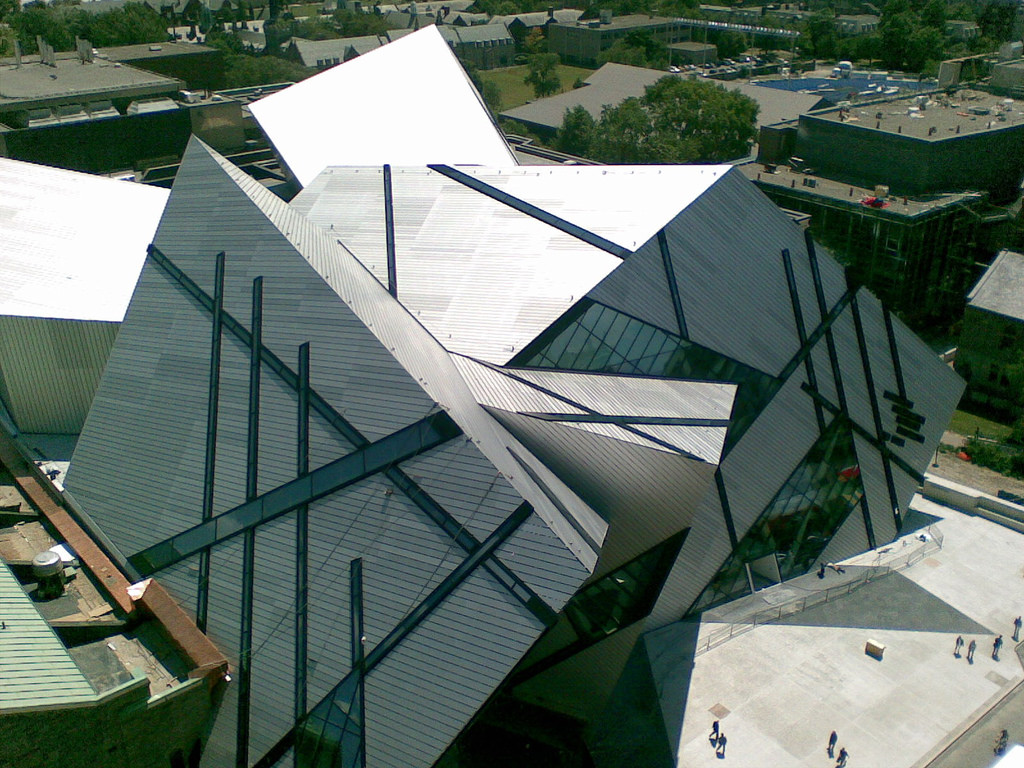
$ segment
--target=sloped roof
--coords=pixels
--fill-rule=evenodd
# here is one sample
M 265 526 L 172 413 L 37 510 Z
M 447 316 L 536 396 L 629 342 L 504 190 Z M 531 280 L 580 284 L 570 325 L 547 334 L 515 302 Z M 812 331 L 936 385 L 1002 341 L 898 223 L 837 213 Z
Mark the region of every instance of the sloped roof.
M 438 30 L 428 27 L 251 104 L 252 113 L 284 162 L 303 187 L 328 165 L 364 165 L 368 164 L 419 165 L 438 162 L 457 164 L 516 165 L 515 158 L 469 79 Z
M 1024 321 L 1024 255 L 1008 250 L 1000 252 L 968 295 L 968 306 L 1002 315 L 1017 320 Z
M 124 315 L 168 196 L 168 190 L 8 159 L 0 158 L 0 295 L 0 314 L 77 320 L 120 321 Z
M 607 63 L 584 80 L 585 86 L 536 101 L 500 113 L 505 117 L 554 130 L 561 127 L 566 110 L 582 105 L 595 119 L 599 119 L 604 106 L 616 106 L 628 98 L 643 96 L 645 89 L 665 77 L 681 77 L 666 72 L 615 63 Z M 710 81 L 723 87 L 754 99 L 760 107 L 757 119 L 757 126 L 768 125 L 795 118 L 826 103 L 819 95 L 781 92 L 777 89 L 732 81 Z
M 591 573 L 606 524 L 474 400 L 444 349 L 336 241 L 225 160 L 194 139 L 176 179 L 170 201 L 72 462 L 67 485 L 124 555 L 152 553 L 132 562 L 153 564 L 167 542 L 201 525 L 204 437 L 210 316 L 193 291 L 210 289 L 214 253 L 227 252 L 224 304 L 228 317 L 245 317 L 254 277 L 264 277 L 263 337 L 265 359 L 294 360 L 299 344 L 311 343 L 311 378 L 318 405 L 310 422 L 311 477 L 328 481 L 340 461 L 379 462 L 376 469 L 309 502 L 310 703 L 329 709 L 339 681 L 352 678 L 350 639 L 336 629 L 350 610 L 347 590 L 335 588 L 354 558 L 365 562 L 365 643 L 373 666 L 366 676 L 366 765 L 430 766 L 537 638 L 547 623 L 537 602 L 526 605 L 524 590 L 534 593 L 552 617 Z M 293 701 L 280 690 L 280 680 L 294 678 L 294 623 L 281 620 L 280 605 L 294 605 L 294 517 L 286 514 L 259 526 L 253 622 L 261 643 L 253 661 L 252 759 L 272 748 L 292 727 Z M 264 372 L 260 408 L 259 489 L 266 497 L 295 481 L 295 383 L 271 367 Z M 237 569 L 241 540 L 226 538 L 214 547 L 208 632 L 230 656 L 239 652 Z M 237 387 L 250 365 L 230 324 L 223 339 L 219 433 L 230 436 L 246 431 L 245 390 Z M 218 443 L 215 512 L 220 520 L 245 506 L 245 462 L 236 458 L 245 441 L 230 437 Z M 206 755 L 213 761 L 235 748 L 233 705 L 226 705 L 214 725 Z M 180 601 L 194 605 L 195 573 L 185 566 L 160 569 L 161 579 Z M 154 481 L 139 485 L 129 473 L 110 472 L 125 451 L 153 469 Z M 450 418 L 455 432 L 415 452 L 401 435 L 427 435 Z M 496 548 L 483 561 L 465 562 L 479 549 L 466 542 L 467 532 Z M 444 700 L 445 718 L 436 717 L 440 690 L 461 692 Z M 128 412 L 136 430 L 117 429 Z M 396 646 L 383 643 L 396 632 L 403 638 Z
M 464 168 L 467 184 L 426 168 L 394 169 L 391 176 L 395 228 L 398 293 L 404 305 L 449 349 L 496 363 L 504 363 L 622 263 L 621 257 L 505 201 L 530 207 L 562 223 L 585 230 L 626 253 L 637 249 L 727 172 L 730 166 L 556 166 L 504 169 Z M 291 202 L 294 208 L 325 229 L 344 234 L 344 242 L 379 281 L 388 282 L 382 169 L 330 168 Z M 482 191 L 466 185 L 480 183 Z
M 0 715 L 22 708 L 62 706 L 95 701 L 98 695 L 82 671 L 71 657 L 67 649 L 35 607 L 6 563 L 0 560 L 0 599 L 5 627 L 0 632 L 0 657 L 4 661 L 0 666 Z

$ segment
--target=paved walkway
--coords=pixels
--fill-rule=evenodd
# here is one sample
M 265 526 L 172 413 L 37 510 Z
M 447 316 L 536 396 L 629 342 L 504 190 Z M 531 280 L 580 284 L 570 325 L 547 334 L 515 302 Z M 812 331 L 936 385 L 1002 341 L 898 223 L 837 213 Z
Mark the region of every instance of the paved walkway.
M 849 768 L 909 768 L 926 765 L 952 744 L 935 768 L 983 768 L 992 762 L 990 730 L 1010 729 L 1011 744 L 1024 741 L 1024 686 L 1007 697 L 1024 678 L 1024 669 L 1009 640 L 1014 616 L 1024 613 L 1024 536 L 998 525 L 916 498 L 913 507 L 939 518 L 945 546 L 904 571 L 860 588 L 848 596 L 739 635 L 693 658 L 680 649 L 673 683 L 661 690 L 664 715 L 678 737 L 672 747 L 687 768 L 728 765 L 753 768 L 828 767 L 836 762 L 825 753 L 829 733 L 834 728 L 849 753 Z M 726 757 L 718 758 L 706 739 L 712 722 L 717 719 L 728 738 Z M 979 643 L 973 665 L 952 655 L 956 635 Z M 659 668 L 670 663 L 671 640 L 663 634 L 657 650 Z M 863 652 L 868 639 L 885 644 L 884 660 L 878 661 Z M 992 639 L 1000 632 L 1005 640 L 1000 662 L 991 659 Z M 722 625 L 705 620 L 700 633 L 719 631 Z M 849 562 L 869 565 L 877 556 L 869 553 Z M 969 730 L 981 718 L 975 734 Z M 1005 699 L 987 719 L 985 715 Z M 954 743 L 967 730 L 969 736 Z

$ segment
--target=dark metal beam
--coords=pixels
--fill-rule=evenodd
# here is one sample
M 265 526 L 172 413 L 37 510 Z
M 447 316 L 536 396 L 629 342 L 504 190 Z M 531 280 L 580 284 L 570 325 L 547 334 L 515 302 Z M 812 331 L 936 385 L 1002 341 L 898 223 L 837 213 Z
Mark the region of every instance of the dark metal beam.
M 858 303 L 855 299 L 851 306 L 857 342 L 861 358 L 866 386 L 878 443 L 884 445 L 888 437 L 883 428 L 877 393 L 875 387 L 867 344 Z M 897 533 L 902 529 L 902 521 L 896 489 L 887 451 L 882 454 L 883 468 L 890 500 L 890 505 Z M 869 528 L 869 538 L 874 549 L 873 532 Z
M 431 170 L 449 178 L 509 207 L 557 229 L 590 245 L 624 260 L 632 251 L 527 202 L 515 197 L 472 176 L 449 166 L 436 164 L 427 166 Z
M 357 764 L 362 768 L 366 767 L 365 728 L 365 680 L 366 676 L 365 653 L 365 642 L 363 606 L 362 560 L 358 558 L 350 562 L 350 602 L 351 624 L 351 669 L 357 677 L 357 692 L 358 710 L 361 715 L 358 721 L 358 747 Z
M 840 411 L 845 419 L 852 425 L 858 427 L 850 416 L 833 333 L 830 327 L 826 335 L 827 350 Z M 821 278 L 820 269 L 816 253 L 816 245 L 808 229 L 805 233 L 805 241 L 820 314 L 824 317 L 826 307 L 823 284 Z M 860 507 L 868 546 L 873 549 L 876 545 L 868 495 L 865 491 L 862 496 Z M 848 299 L 848 303 L 852 303 L 857 291 L 848 285 L 844 298 Z M 860 461 L 855 440 L 852 451 L 860 466 Z M 816 388 L 810 391 L 817 392 Z
M 674 269 L 664 227 L 656 233 L 662 257 L 663 265 L 679 328 L 680 336 L 684 339 L 688 339 L 688 333 L 681 298 L 675 276 Z
M 248 759 L 250 724 L 252 667 L 251 663 L 253 623 L 255 551 L 255 527 L 245 530 L 243 539 L 238 678 L 238 699 L 235 761 L 237 768 L 248 768 Z M 260 396 L 261 372 L 263 276 L 254 279 L 252 291 L 251 331 L 248 406 L 246 483 L 246 499 L 249 503 L 257 497 L 258 483 Z
M 847 420 L 852 431 L 861 437 L 882 454 L 884 458 L 896 466 L 919 483 L 923 483 L 925 478 L 923 474 L 915 469 L 898 455 L 892 452 L 884 442 L 880 442 L 874 434 L 854 421 L 836 405 L 832 403 L 819 393 L 802 384 L 802 389 L 813 398 L 819 401 L 828 412 L 836 416 L 841 416 Z
M 887 307 L 883 305 L 882 310 L 892 361 L 894 374 L 896 379 L 899 396 L 905 401 L 908 400 L 898 347 L 896 340 L 893 322 L 891 313 Z
M 721 467 L 717 467 L 714 474 L 716 486 L 722 509 L 723 516 L 731 546 L 732 551 L 735 551 L 738 546 L 738 538 L 728 499 L 727 493 Z
M 370 445 L 370 441 L 307 384 L 304 390 L 298 373 L 294 372 L 267 347 L 262 346 L 262 361 L 282 382 L 301 395 L 305 391 L 308 402 L 307 411 L 313 410 L 357 448 L 362 449 Z M 442 507 L 398 466 L 388 466 L 382 473 L 423 512 L 453 538 L 467 553 L 473 551 L 478 543 L 451 514 Z M 554 622 L 554 612 L 520 579 L 498 559 L 486 565 L 491 574 L 543 622 L 549 624 Z M 196 301 L 209 312 L 213 309 L 213 299 L 170 259 L 152 244 L 149 249 L 152 260 L 164 273 L 176 282 Z M 245 327 L 225 311 L 222 315 L 223 324 L 239 341 L 247 346 L 251 345 L 251 335 Z
M 392 177 L 390 165 L 386 164 L 383 167 L 384 199 L 385 225 L 385 234 L 388 277 L 388 289 L 392 296 L 397 298 L 398 294 L 394 223 L 394 216 L 392 190 Z
M 807 336 L 801 303 L 789 249 L 782 249 L 782 256 L 788 288 L 790 295 L 798 339 L 801 349 L 807 344 Z M 818 388 L 813 362 L 813 357 L 809 353 L 804 362 L 806 375 L 809 383 L 814 389 Z M 814 406 L 816 419 L 820 435 L 825 431 L 825 422 L 821 405 L 815 402 Z
M 222 340 L 225 269 L 225 253 L 221 252 L 216 255 L 215 267 L 214 290 L 210 309 L 212 316 L 211 347 L 208 387 L 207 419 L 202 507 L 202 521 L 208 521 L 213 517 L 217 432 L 218 422 L 220 366 Z M 197 626 L 202 632 L 206 631 L 209 598 L 210 556 L 207 551 L 200 556 L 197 598 Z
M 389 466 L 425 452 L 461 435 L 461 430 L 444 411 L 439 411 L 380 440 L 295 479 L 202 523 L 135 554 L 128 560 L 145 575 L 151 575 L 195 554 L 208 549 L 269 521 L 383 471 Z
M 625 427 L 632 425 L 659 425 L 705 427 L 727 427 L 731 424 L 729 419 L 676 417 L 639 416 L 617 416 L 587 413 L 582 414 L 577 413 L 522 412 L 522 415 L 547 421 L 583 423 L 590 423 L 613 424 Z
M 602 418 L 609 418 L 582 404 L 528 379 L 518 375 L 514 371 L 487 363 L 483 363 L 496 371 L 517 381 L 530 388 L 543 393 L 553 398 L 576 408 L 588 414 Z M 633 426 L 629 423 L 617 423 L 620 427 L 651 442 L 661 446 L 672 452 L 693 460 L 703 463 L 709 463 L 704 459 L 666 441 L 649 434 Z
M 308 614 L 308 505 L 302 504 L 296 510 L 296 587 L 295 636 L 295 681 L 294 714 L 296 721 L 306 714 L 307 704 Z M 308 342 L 299 347 L 298 364 L 299 378 L 297 428 L 297 477 L 303 477 L 308 473 L 309 459 L 309 376 L 310 346 Z
M 534 512 L 530 503 L 524 502 L 483 541 L 477 550 L 465 559 L 421 602 L 404 617 L 378 645 L 365 655 L 363 663 L 364 676 L 369 674 L 418 626 L 480 566 L 490 558 L 503 543 L 508 540 Z M 254 768 L 272 768 L 296 743 L 296 738 L 309 718 L 316 716 L 320 710 L 332 707 L 336 696 L 350 686 L 351 678 L 359 672 L 354 670 L 341 681 L 299 722 L 256 762 Z

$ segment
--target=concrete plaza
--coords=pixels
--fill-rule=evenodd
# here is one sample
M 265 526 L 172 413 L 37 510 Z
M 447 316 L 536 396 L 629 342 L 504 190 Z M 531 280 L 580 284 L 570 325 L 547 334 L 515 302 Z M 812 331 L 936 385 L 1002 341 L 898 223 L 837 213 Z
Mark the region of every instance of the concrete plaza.
M 848 749 L 850 768 L 954 768 L 982 768 L 995 762 L 991 746 L 1002 727 L 1009 730 L 1011 744 L 1024 742 L 1024 685 L 1024 669 L 1011 638 L 1014 618 L 1024 612 L 1024 536 L 1008 528 L 936 504 L 917 496 L 911 508 L 934 518 L 943 540 L 941 550 L 931 545 L 916 563 L 821 604 L 736 635 L 694 655 L 683 642 L 673 643 L 673 631 L 682 639 L 686 630 L 666 628 L 647 640 L 652 666 L 667 672 L 660 693 L 664 718 L 679 741 L 671 745 L 686 768 L 718 766 L 825 768 L 836 763 L 825 752 L 830 731 L 838 731 L 838 746 Z M 746 599 L 752 603 L 705 615 L 695 643 L 701 650 L 730 626 L 742 626 L 742 611 L 762 608 L 856 578 L 859 570 L 920 544 L 913 534 L 881 553 L 871 552 L 843 563 L 846 575 L 830 571 L 820 581 L 814 573 L 775 588 L 789 592 L 782 596 L 763 592 Z M 717 719 L 728 738 L 725 758 L 717 757 L 707 738 L 713 721 Z M 974 663 L 953 656 L 956 636 L 978 641 Z M 881 661 L 864 653 L 868 639 L 886 646 Z M 992 643 L 998 633 L 1005 639 L 998 662 L 992 658 Z

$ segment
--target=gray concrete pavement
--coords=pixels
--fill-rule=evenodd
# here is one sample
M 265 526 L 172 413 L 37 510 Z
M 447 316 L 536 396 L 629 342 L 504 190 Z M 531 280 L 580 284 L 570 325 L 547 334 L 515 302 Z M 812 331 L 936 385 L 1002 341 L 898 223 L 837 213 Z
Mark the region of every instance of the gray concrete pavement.
M 695 657 L 679 650 L 676 682 L 661 691 L 665 720 L 674 728 L 680 765 L 696 768 L 724 765 L 791 768 L 835 765 L 826 753 L 828 735 L 834 728 L 848 751 L 850 768 L 908 768 L 926 765 L 953 744 L 936 768 L 983 766 L 991 763 L 991 745 L 987 730 L 1001 730 L 1000 718 L 1017 717 L 1024 731 L 1024 688 L 1014 689 L 1024 678 L 1024 669 L 1009 640 L 1013 618 L 1024 612 L 1024 537 L 1013 531 L 917 498 L 913 507 L 938 518 L 945 545 L 905 570 L 859 589 L 845 597 L 739 635 Z M 725 758 L 717 758 L 706 736 L 716 718 L 729 739 Z M 956 635 L 979 642 L 973 665 L 952 655 Z M 672 669 L 672 643 L 662 643 L 657 653 L 659 670 Z M 887 646 L 881 662 L 864 654 L 865 642 L 870 639 Z M 1000 662 L 991 659 L 992 639 L 1002 633 L 1005 641 Z M 878 553 L 868 553 L 848 562 L 852 565 L 873 565 Z M 724 624 L 704 620 L 699 633 L 719 632 Z M 977 723 L 976 734 L 957 745 L 957 738 Z

